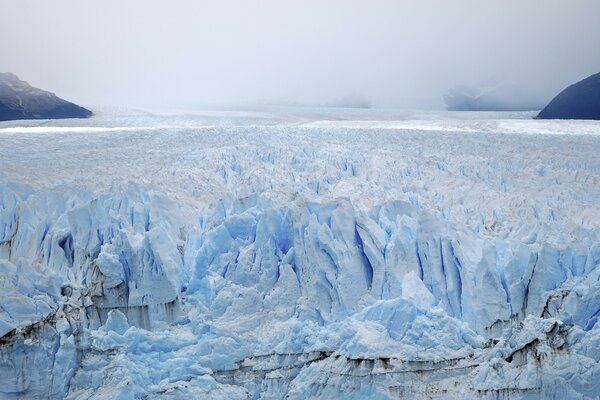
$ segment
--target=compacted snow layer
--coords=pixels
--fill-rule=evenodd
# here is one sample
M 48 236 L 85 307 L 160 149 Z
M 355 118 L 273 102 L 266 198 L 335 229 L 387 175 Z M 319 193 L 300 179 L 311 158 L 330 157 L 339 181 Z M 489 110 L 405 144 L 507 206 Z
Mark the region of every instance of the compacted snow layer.
M 223 398 L 305 399 L 310 398 L 597 398 L 600 391 L 600 165 L 600 125 L 592 122 L 556 122 L 509 119 L 439 119 L 390 121 L 316 120 L 303 116 L 225 114 L 204 116 L 103 116 L 84 122 L 28 126 L 0 123 L 0 398 L 130 399 Z

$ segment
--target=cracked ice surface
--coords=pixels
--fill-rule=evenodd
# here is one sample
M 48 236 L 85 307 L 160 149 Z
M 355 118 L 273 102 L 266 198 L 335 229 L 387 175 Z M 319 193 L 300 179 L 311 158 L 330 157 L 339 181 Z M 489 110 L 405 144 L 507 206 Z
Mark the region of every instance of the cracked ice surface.
M 0 398 L 295 398 L 498 398 L 597 398 L 600 388 L 600 240 L 600 123 L 583 121 L 533 121 L 525 114 L 455 114 L 389 115 L 375 111 L 279 111 L 256 113 L 206 113 L 199 115 L 104 114 L 89 120 L 0 124 Z

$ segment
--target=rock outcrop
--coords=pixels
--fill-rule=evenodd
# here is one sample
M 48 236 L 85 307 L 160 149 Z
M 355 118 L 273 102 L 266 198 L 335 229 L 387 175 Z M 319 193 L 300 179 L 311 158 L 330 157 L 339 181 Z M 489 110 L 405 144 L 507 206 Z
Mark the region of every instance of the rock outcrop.
M 0 121 L 30 119 L 52 119 L 75 118 L 89 118 L 93 113 L 89 110 L 62 99 L 51 93 L 31 86 L 26 82 L 21 80 L 15 75 L 11 73 L 0 73 Z
M 561 92 L 538 114 L 538 118 L 543 119 L 581 119 L 600 120 L 600 72 L 593 75 L 568 87 Z

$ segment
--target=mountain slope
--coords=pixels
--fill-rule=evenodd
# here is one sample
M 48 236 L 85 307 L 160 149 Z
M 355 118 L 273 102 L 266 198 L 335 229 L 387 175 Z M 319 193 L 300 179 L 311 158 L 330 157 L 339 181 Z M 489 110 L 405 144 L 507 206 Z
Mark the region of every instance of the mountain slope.
M 545 119 L 585 119 L 600 120 L 600 72 L 593 75 L 566 88 L 560 93 L 539 113 L 538 118 Z
M 60 98 L 54 94 L 31 86 L 26 82 L 21 80 L 15 75 L 11 73 L 0 73 L 0 121 L 28 119 L 51 119 L 74 118 L 87 118 L 91 116 L 92 112 L 84 108 Z

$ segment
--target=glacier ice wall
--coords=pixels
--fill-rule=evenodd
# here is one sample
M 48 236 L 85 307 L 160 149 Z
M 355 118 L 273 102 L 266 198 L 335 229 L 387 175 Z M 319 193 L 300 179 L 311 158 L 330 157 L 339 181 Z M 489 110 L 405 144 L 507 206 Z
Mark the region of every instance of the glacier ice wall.
M 11 151 L 2 150 L 4 180 L 0 187 L 0 397 L 5 398 L 336 398 L 596 398 L 600 392 L 600 246 L 598 238 L 600 223 L 598 145 L 594 136 L 439 133 L 390 129 L 242 125 L 237 127 L 106 130 L 86 138 L 91 146 L 110 146 L 111 152 L 97 154 L 82 149 L 80 135 L 0 134 L 0 141 L 13 146 Z M 32 171 L 23 145 L 28 138 L 34 146 L 56 146 Z M 78 171 L 72 167 L 84 161 L 98 170 Z M 514 146 L 526 146 L 526 156 Z

